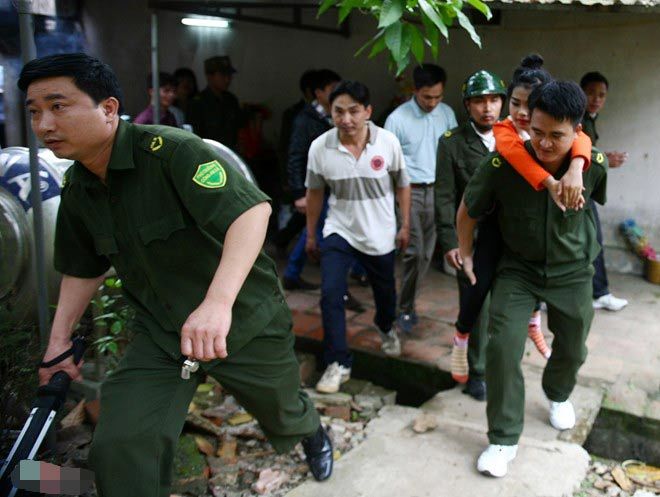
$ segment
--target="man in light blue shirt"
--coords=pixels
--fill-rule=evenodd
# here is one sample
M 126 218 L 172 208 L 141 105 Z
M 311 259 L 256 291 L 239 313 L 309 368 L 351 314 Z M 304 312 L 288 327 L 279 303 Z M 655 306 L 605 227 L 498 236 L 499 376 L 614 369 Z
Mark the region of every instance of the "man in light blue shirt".
M 446 73 L 441 67 L 431 64 L 423 64 L 416 67 L 413 73 L 414 91 L 411 99 L 397 108 L 387 119 L 384 127 L 396 135 L 401 144 L 412 189 L 412 195 L 410 219 L 410 241 L 403 257 L 403 275 L 399 301 L 399 328 L 406 333 L 410 333 L 417 320 L 415 309 L 415 299 L 419 284 L 428 268 L 435 248 L 436 236 L 434 217 L 434 190 L 437 147 L 440 137 L 447 131 L 458 126 L 453 109 L 442 102 L 446 80 Z

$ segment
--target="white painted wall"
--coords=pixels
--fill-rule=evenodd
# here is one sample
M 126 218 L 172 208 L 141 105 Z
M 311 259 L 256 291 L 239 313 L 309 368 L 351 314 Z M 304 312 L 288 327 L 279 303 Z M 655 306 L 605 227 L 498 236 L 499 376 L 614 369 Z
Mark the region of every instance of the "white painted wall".
M 557 78 L 578 79 L 587 71 L 600 70 L 610 79 L 610 95 L 599 120 L 600 147 L 604 150 L 627 150 L 630 154 L 629 163 L 610 174 L 607 206 L 601 210 L 608 249 L 608 262 L 619 269 L 641 271 L 634 258 L 620 258 L 621 253 L 611 249 L 624 247 L 615 227 L 626 217 L 634 217 L 650 234 L 656 248 L 660 250 L 660 172 L 653 168 L 660 158 L 660 34 L 660 14 L 591 13 L 580 10 L 512 10 L 503 12 L 501 25 L 479 27 L 484 49 L 477 48 L 461 30 L 450 30 L 451 43 L 443 47 L 440 62 L 450 74 L 445 99 L 456 110 L 459 121 L 465 116 L 461 108 L 460 84 L 473 71 L 483 68 L 494 71 L 508 80 L 513 69 L 524 55 L 532 51 L 541 53 L 546 58 L 546 66 Z M 351 39 L 335 36 L 236 22 L 230 31 L 191 28 L 180 25 L 181 14 L 160 13 L 161 68 L 169 71 L 183 65 L 195 70 L 203 87 L 203 60 L 212 55 L 229 54 L 238 70 L 232 88 L 241 101 L 266 103 L 275 114 L 266 127 L 267 137 L 276 140 L 282 110 L 298 98 L 297 83 L 300 72 L 311 67 L 330 67 L 345 77 L 364 81 L 372 91 L 376 116 L 397 89 L 383 56 L 370 61 L 366 57 L 354 58 L 353 53 L 374 33 L 375 25 L 371 19 L 360 16 L 353 19 Z M 118 73 L 126 94 L 126 109 L 134 115 L 146 105 L 145 78 L 149 68 L 149 14 L 145 0 L 133 1 L 122 0 L 113 2 L 86 2 L 84 18 L 90 51 L 110 63 Z M 326 22 L 334 22 L 334 14 L 326 14 Z

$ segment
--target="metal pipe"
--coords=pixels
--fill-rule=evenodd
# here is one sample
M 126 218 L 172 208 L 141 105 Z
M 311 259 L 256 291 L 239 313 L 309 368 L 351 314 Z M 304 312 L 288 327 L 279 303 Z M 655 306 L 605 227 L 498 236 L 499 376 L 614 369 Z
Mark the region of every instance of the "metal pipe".
M 31 186 L 30 197 L 32 206 L 33 226 L 33 249 L 37 291 L 40 340 L 42 347 L 47 346 L 50 327 L 47 281 L 45 262 L 43 219 L 41 192 L 41 181 L 39 171 L 38 145 L 37 140 L 29 124 L 31 119 L 27 108 L 25 109 L 27 138 L 29 149 L 30 161 L 30 174 Z M 22 60 L 24 64 L 36 58 L 36 47 L 34 41 L 34 35 L 31 0 L 18 0 L 18 6 Z
M 151 55 L 152 77 L 152 96 L 151 101 L 153 108 L 153 124 L 160 124 L 160 97 L 158 51 L 158 33 L 157 14 L 154 10 L 151 15 Z

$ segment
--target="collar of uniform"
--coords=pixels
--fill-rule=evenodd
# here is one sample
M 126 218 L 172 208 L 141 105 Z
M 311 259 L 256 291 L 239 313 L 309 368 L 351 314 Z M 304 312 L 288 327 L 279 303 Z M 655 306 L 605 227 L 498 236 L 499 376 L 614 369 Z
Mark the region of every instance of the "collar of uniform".
M 340 144 L 339 136 L 339 132 L 338 128 L 333 128 L 327 135 L 325 144 L 327 148 L 333 148 L 338 149 Z M 367 121 L 367 125 L 369 130 L 369 135 L 368 144 L 373 145 L 376 141 L 378 131 L 378 127 L 371 121 Z
M 132 125 L 120 119 L 114 141 L 110 160 L 108 164 L 108 169 L 116 170 L 133 169 L 135 166 L 133 161 L 132 146 L 133 137 L 132 136 Z M 76 161 L 71 169 L 70 182 L 79 182 L 86 186 L 97 186 L 101 185 L 99 178 L 85 167 L 82 163 Z
M 133 125 L 130 124 L 122 120 L 120 120 L 115 136 L 113 148 L 108 166 L 108 170 L 119 170 L 134 169 L 135 167 L 133 160 Z

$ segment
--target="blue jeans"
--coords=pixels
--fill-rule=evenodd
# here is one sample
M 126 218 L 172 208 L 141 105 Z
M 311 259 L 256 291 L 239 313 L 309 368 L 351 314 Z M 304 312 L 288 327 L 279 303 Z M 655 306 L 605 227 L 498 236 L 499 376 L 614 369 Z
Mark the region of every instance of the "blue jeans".
M 347 274 L 355 259 L 364 267 L 372 287 L 376 310 L 374 322 L 381 331 L 386 332 L 391 331 L 395 316 L 396 307 L 395 264 L 395 251 L 379 256 L 367 255 L 355 249 L 343 238 L 337 234 L 332 234 L 321 242 L 321 271 L 322 275 L 321 294 L 321 307 L 324 332 L 323 343 L 324 348 L 323 359 L 326 366 L 337 361 L 340 365 L 350 367 L 352 363 L 352 356 L 349 350 L 346 335 L 346 318 L 344 306 L 344 296 L 347 291 Z
M 307 229 L 303 228 L 300 236 L 289 257 L 284 273 L 284 278 L 291 280 L 296 281 L 300 278 L 307 258 L 305 248 L 307 237 Z M 317 224 L 316 235 L 319 245 L 323 239 L 323 229 L 325 220 L 327 216 L 328 204 L 328 198 L 325 197 L 320 215 Z M 352 274 L 360 276 L 366 273 L 365 269 L 356 261 L 351 270 Z

